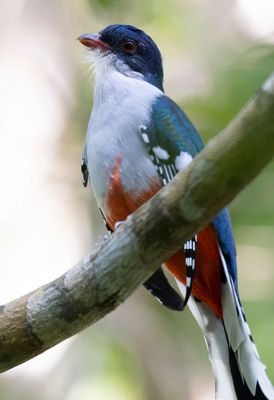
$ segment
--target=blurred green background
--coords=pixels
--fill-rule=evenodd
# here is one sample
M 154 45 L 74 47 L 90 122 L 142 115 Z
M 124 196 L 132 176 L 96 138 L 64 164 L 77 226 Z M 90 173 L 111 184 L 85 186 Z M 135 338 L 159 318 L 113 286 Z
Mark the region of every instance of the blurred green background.
M 93 82 L 84 51 L 74 39 L 84 32 L 95 32 L 112 23 L 128 23 L 140 27 L 153 37 L 160 48 L 164 59 L 166 92 L 184 108 L 206 142 L 224 128 L 273 70 L 274 62 L 273 42 L 274 4 L 266 0 L 166 0 L 160 1 L 92 0 L 16 0 L 12 2 L 5 0 L 0 4 L 1 96 L 0 147 L 2 193 L 1 206 L 1 303 L 6 302 L 61 274 L 86 254 L 105 230 L 90 190 L 81 187 L 80 160 L 85 133 L 92 103 Z M 110 315 L 87 330 L 35 359 L 0 376 L 0 399 L 57 400 L 208 400 L 213 398 L 214 386 L 203 338 L 189 312 L 173 313 L 162 307 L 141 287 L 129 300 Z M 273 311 L 274 301 L 274 166 L 273 162 L 230 206 L 238 253 L 240 292 L 249 323 L 262 359 L 267 366 L 270 378 L 274 381 Z

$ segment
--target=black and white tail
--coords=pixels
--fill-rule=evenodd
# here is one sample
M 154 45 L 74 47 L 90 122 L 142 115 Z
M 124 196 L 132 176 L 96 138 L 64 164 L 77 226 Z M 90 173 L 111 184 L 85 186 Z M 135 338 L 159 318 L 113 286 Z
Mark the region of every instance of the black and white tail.
M 228 272 L 223 255 L 221 253 L 221 258 L 226 279 L 226 283 L 222 283 L 222 299 L 223 319 L 217 318 L 207 305 L 201 302 L 197 302 L 191 295 L 188 305 L 192 313 L 203 332 L 204 337 L 206 342 L 215 380 L 216 399 L 221 400 L 274 400 L 274 392 L 273 387 L 266 374 L 265 367 L 261 361 L 254 343 L 242 308 L 232 280 Z M 183 294 L 185 294 L 185 286 L 177 282 Z

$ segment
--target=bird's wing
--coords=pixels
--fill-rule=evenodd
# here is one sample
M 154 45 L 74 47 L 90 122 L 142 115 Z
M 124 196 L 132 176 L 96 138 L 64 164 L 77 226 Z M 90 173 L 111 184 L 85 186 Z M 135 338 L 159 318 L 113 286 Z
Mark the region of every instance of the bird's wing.
M 150 126 L 140 126 L 140 134 L 148 150 L 150 156 L 157 170 L 159 175 L 162 179 L 164 185 L 170 181 L 178 171 L 184 169 L 187 165 L 204 147 L 202 140 L 195 128 L 181 109 L 170 99 L 166 96 L 162 96 L 157 98 L 152 107 Z
M 167 151 L 172 161 L 175 161 L 176 157 L 183 151 L 185 151 L 193 157 L 200 151 L 203 149 L 204 145 L 202 139 L 193 125 L 186 115 L 176 103 L 166 96 L 163 95 L 157 98 L 153 105 L 151 118 L 154 129 L 152 127 L 150 135 L 152 141 L 152 145 L 158 145 Z
M 157 99 L 152 108 L 151 118 L 151 122 L 149 126 L 140 126 L 140 133 L 152 160 L 165 186 L 174 176 L 179 171 L 187 167 L 189 163 L 204 147 L 202 140 L 196 129 L 188 118 L 178 105 L 165 95 Z M 224 209 L 213 221 L 213 225 L 217 232 L 219 244 L 227 262 L 229 272 L 236 284 L 236 272 L 235 249 L 228 211 Z M 187 280 L 185 301 L 185 305 L 191 293 L 191 288 L 195 271 L 195 260 L 196 236 L 185 243 L 184 247 L 186 262 L 186 274 Z

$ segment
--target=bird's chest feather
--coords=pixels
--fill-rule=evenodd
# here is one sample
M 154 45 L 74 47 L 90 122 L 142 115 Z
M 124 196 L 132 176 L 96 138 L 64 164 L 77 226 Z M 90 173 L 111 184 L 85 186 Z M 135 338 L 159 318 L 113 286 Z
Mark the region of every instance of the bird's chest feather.
M 88 169 L 96 199 L 99 205 L 108 221 L 109 225 L 113 228 L 116 222 L 123 220 L 160 189 L 162 185 L 154 165 L 149 156 L 141 138 L 141 126 L 149 124 L 151 105 L 155 94 L 146 95 L 141 98 L 129 91 L 118 99 L 111 96 L 102 104 L 94 109 L 90 120 L 86 142 L 88 165 Z

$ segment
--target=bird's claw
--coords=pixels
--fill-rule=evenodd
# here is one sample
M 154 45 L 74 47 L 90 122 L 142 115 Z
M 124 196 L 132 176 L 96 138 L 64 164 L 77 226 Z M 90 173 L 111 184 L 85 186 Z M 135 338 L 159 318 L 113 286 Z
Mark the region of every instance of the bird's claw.
M 125 221 L 117 221 L 115 224 L 115 230 L 121 226 L 124 222 Z

